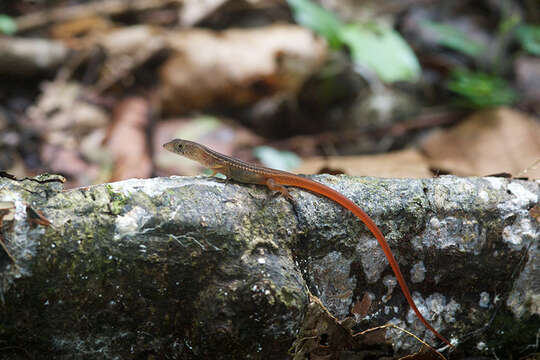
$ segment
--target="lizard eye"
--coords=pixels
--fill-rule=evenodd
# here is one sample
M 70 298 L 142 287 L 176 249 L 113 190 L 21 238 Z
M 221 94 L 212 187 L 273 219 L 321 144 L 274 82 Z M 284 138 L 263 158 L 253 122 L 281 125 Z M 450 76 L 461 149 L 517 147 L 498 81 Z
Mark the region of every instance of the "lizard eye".
M 176 147 L 178 151 L 182 151 L 183 149 L 183 144 L 180 143 L 176 145 Z

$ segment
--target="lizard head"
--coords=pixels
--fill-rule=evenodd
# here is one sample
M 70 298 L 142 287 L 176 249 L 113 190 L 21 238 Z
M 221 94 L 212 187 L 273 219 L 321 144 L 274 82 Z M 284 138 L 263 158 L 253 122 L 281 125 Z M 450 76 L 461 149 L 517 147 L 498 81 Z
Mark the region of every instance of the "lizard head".
M 181 139 L 175 139 L 163 145 L 165 149 L 174 153 L 188 157 L 189 157 L 190 149 L 197 145 L 196 144 L 190 141 Z
M 188 140 L 180 139 L 175 139 L 163 145 L 165 149 L 172 152 L 183 156 L 196 161 L 201 161 L 200 154 L 201 156 L 203 146 L 197 143 Z

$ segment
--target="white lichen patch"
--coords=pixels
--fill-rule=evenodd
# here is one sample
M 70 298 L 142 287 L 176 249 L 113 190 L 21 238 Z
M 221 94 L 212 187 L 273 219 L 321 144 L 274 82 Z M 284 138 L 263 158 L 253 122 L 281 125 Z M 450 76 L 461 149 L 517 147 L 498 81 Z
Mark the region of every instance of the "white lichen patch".
M 450 212 L 461 209 L 463 206 L 463 201 L 469 199 L 472 194 L 477 194 L 478 190 L 478 184 L 474 181 L 468 178 L 463 178 L 452 176 L 443 176 L 438 178 L 436 183 L 432 183 L 433 185 L 432 192 L 430 197 L 434 207 L 445 212 Z
M 489 195 L 487 191 L 483 190 L 481 190 L 478 194 L 478 198 L 484 202 L 489 202 Z
M 456 323 L 456 313 L 457 315 L 461 308 L 460 304 L 453 299 L 451 299 L 449 303 L 446 305 L 444 314 L 443 315 L 444 321 L 447 323 Z
M 125 237 L 138 234 L 140 235 L 140 230 L 145 224 L 152 216 L 144 208 L 137 206 L 135 207 L 123 215 L 116 217 L 115 224 L 116 225 L 115 240 L 119 240 Z
M 479 307 L 484 308 L 489 308 L 490 302 L 490 297 L 489 293 L 485 292 L 481 292 L 480 295 L 480 299 L 478 303 Z
M 209 187 L 222 187 L 223 183 L 211 180 L 210 182 L 208 177 L 194 177 L 173 176 L 166 178 L 140 179 L 129 179 L 108 184 L 112 190 L 128 197 L 130 194 L 142 192 L 146 194 L 150 197 L 160 196 L 170 188 L 176 188 L 184 186 L 201 185 Z
M 512 201 L 515 206 L 522 208 L 527 206 L 531 203 L 538 203 L 538 195 L 530 191 L 518 182 L 511 182 L 506 188 L 516 197 Z
M 421 250 L 426 248 L 435 247 L 440 249 L 444 249 L 450 247 L 456 248 L 464 252 L 472 252 L 477 255 L 479 254 L 486 240 L 486 235 L 485 228 L 479 225 L 478 220 L 451 216 L 440 218 L 433 216 L 427 222 L 426 227 L 426 231 L 420 236 L 413 238 L 412 243 L 416 250 Z
M 496 190 L 499 190 L 503 188 L 503 187 L 507 182 L 507 180 L 503 178 L 497 177 L 485 177 L 484 179 L 489 182 L 492 188 Z
M 413 299 L 419 310 L 427 321 L 437 330 L 440 332 L 445 329 L 444 323 L 451 319 L 451 322 L 455 322 L 455 315 L 460 309 L 459 304 L 452 300 L 447 304 L 447 298 L 443 295 L 439 293 L 435 293 L 424 299 L 417 291 L 412 294 Z M 434 341 L 435 335 L 425 327 L 425 326 L 418 318 L 415 312 L 409 308 L 405 322 L 397 318 L 392 319 L 389 323 L 407 329 L 428 342 Z M 395 350 L 404 349 L 411 349 L 418 345 L 417 340 L 411 337 L 407 334 L 401 331 L 389 328 L 386 334 L 387 338 L 391 339 Z
M 426 272 L 426 268 L 423 261 L 419 261 L 413 265 L 410 271 L 411 279 L 412 283 L 419 283 L 424 281 L 425 279 Z
M 502 232 L 502 238 L 504 242 L 506 242 L 511 249 L 518 251 L 529 244 L 531 240 L 538 239 L 538 226 L 535 220 L 529 217 L 523 217 L 517 221 L 512 224 L 505 227 Z
M 481 341 L 479 342 L 478 342 L 476 346 L 477 350 L 481 351 L 485 351 L 488 350 L 488 347 L 486 343 Z

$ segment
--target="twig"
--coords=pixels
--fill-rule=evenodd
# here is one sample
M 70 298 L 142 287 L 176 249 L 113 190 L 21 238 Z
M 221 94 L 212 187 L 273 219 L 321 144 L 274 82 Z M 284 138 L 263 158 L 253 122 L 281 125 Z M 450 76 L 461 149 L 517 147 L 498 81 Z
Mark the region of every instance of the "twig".
M 384 325 L 383 325 L 365 330 L 361 332 L 359 332 L 353 335 L 354 337 L 360 335 L 364 335 L 370 332 L 386 328 L 391 327 L 395 328 L 413 337 L 418 341 L 428 348 L 434 351 L 441 359 L 446 360 L 447 360 L 439 351 L 431 346 L 414 334 L 409 331 L 398 326 L 394 324 L 389 323 Z M 440 350 L 444 350 L 449 346 L 446 346 Z
M 363 135 L 373 137 L 380 137 L 385 135 L 400 136 L 404 135 L 410 131 L 450 124 L 455 122 L 462 118 L 464 112 L 460 111 L 444 111 L 440 112 L 433 112 L 420 115 L 408 121 L 377 129 L 365 129 L 330 132 L 324 132 L 317 135 L 301 135 L 292 137 L 271 143 L 278 147 L 307 149 L 316 147 L 322 144 L 342 144 L 345 142 L 350 142 L 357 141 Z
M 62 22 L 90 16 L 95 14 L 110 16 L 123 13 L 129 11 L 141 11 L 163 7 L 170 4 L 181 4 L 184 0 L 103 0 L 77 5 L 34 12 L 20 17 L 16 19 L 17 28 L 20 32 L 29 30 L 38 27 L 44 26 L 51 23 Z

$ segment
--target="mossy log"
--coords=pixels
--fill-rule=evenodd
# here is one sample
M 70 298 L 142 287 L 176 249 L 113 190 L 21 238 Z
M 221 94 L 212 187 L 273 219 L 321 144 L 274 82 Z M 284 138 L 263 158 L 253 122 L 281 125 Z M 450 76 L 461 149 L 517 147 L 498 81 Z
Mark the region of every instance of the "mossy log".
M 406 333 L 391 327 L 357 337 L 352 334 L 390 322 L 433 344 L 438 342 L 412 314 L 375 239 L 358 219 L 332 201 L 299 189 L 291 189 L 293 202 L 270 192 L 264 187 L 226 182 L 212 178 L 175 177 L 125 181 L 65 191 L 58 176 L 42 176 L 31 179 L 0 178 L 0 298 L 0 358 L 203 359 L 270 359 L 303 358 L 307 354 L 329 358 L 349 355 L 354 360 L 363 350 L 388 355 L 391 351 L 414 352 L 421 344 Z M 458 342 L 457 350 L 466 353 L 499 352 L 509 344 L 534 344 L 540 321 L 540 272 L 538 252 L 540 209 L 540 182 L 500 178 L 463 178 L 448 176 L 431 179 L 392 179 L 316 176 L 316 180 L 338 190 L 358 204 L 374 219 L 388 239 L 421 312 L 443 335 Z

